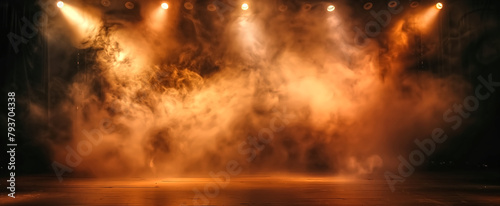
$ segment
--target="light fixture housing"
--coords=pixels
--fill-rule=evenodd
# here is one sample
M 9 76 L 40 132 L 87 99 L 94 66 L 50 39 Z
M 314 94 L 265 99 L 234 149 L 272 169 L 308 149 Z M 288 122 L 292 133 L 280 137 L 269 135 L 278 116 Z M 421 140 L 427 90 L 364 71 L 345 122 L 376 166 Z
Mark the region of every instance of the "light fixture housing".
M 367 10 L 371 10 L 373 7 L 373 3 L 370 1 L 368 1 L 363 4 L 363 9 L 369 11 Z
M 184 4 L 184 8 L 188 10 L 192 10 L 194 7 L 194 5 L 190 2 L 185 2 Z
M 394 8 L 398 6 L 399 4 L 400 3 L 396 0 L 390 0 L 387 5 L 388 5 L 389 8 Z
M 101 0 L 100 2 L 102 6 L 107 7 L 109 7 L 111 4 L 110 0 Z
M 217 10 L 217 8 L 215 4 L 211 3 L 207 5 L 207 10 L 212 12 Z
M 279 11 L 284 12 L 289 8 L 284 4 L 282 4 L 278 7 Z
M 409 0 L 410 6 L 411 8 L 415 8 L 419 6 L 420 4 L 420 0 Z
M 133 3 L 129 1 L 125 3 L 125 6 L 126 8 L 131 10 L 134 9 L 135 6 L 134 3 Z
M 306 3 L 302 5 L 302 9 L 306 11 L 307 11 L 311 10 L 312 6 L 311 4 L 307 3 Z

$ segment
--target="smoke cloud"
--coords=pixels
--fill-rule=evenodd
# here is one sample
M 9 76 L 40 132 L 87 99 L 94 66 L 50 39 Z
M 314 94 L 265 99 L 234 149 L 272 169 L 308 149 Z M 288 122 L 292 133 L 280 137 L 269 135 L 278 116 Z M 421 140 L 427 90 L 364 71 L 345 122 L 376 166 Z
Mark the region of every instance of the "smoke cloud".
M 369 174 L 383 167 L 393 167 L 395 158 L 412 148 L 413 139 L 429 136 L 433 129 L 443 124 L 442 113 L 462 97 L 467 85 L 459 78 L 452 76 L 438 76 L 427 70 L 417 71 L 418 58 L 412 49 L 418 46 L 413 37 L 420 33 L 424 42 L 425 58 L 433 55 L 436 42 L 433 37 L 432 29 L 419 27 L 434 24 L 414 25 L 413 19 L 428 12 L 424 8 L 419 12 L 398 14 L 377 38 L 367 39 L 365 44 L 360 45 L 355 42 L 355 27 L 365 28 L 362 21 L 350 18 L 354 15 L 345 4 L 337 3 L 335 12 L 326 12 L 326 3 L 315 3 L 310 9 L 288 5 L 288 10 L 280 12 L 275 1 L 249 2 L 249 11 L 242 11 L 235 2 L 222 2 L 234 9 L 219 13 L 206 11 L 206 2 L 194 3 L 202 9 L 186 10 L 180 3 L 172 3 L 167 10 L 162 10 L 156 1 L 142 1 L 134 7 L 140 11 L 135 18 L 121 17 L 122 13 L 109 14 L 98 9 L 98 5 L 86 10 L 75 2 L 66 4 L 62 10 L 70 8 L 76 11 L 57 15 L 44 34 L 56 51 L 72 51 L 74 47 L 80 49 L 76 60 L 52 53 L 54 61 L 53 67 L 70 78 L 63 81 L 56 111 L 52 112 L 50 133 L 39 136 L 51 147 L 53 161 L 65 164 L 68 153 L 67 146 L 78 152 L 79 144 L 90 136 L 102 138 L 73 170 L 78 173 L 96 176 L 119 175 L 206 175 L 210 172 L 224 169 L 227 161 L 237 160 L 247 173 L 260 172 L 286 172 L 342 174 Z M 251 139 L 263 146 L 252 161 L 247 161 L 252 151 Z M 270 124 L 284 129 L 266 134 L 262 133 Z M 259 135 L 270 139 L 268 143 L 259 140 Z M 74 71 L 77 60 L 80 70 Z M 61 39 L 71 45 L 56 42 Z

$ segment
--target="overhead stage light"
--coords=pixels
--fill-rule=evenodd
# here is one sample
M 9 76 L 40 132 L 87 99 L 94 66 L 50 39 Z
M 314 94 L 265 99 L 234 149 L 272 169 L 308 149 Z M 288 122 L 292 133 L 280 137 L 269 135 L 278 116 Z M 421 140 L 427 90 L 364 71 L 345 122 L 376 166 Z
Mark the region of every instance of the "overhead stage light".
M 398 5 L 398 1 L 394 0 L 390 0 L 388 3 L 388 7 L 393 8 L 397 7 Z
M 330 12 L 334 11 L 335 10 L 335 6 L 334 5 L 330 5 L 327 7 L 327 11 Z
M 217 7 L 213 4 L 212 3 L 207 5 L 207 10 L 209 11 L 213 11 L 211 12 L 216 11 Z
M 415 8 L 419 6 L 420 4 L 420 0 L 410 0 L 410 6 L 411 8 Z
M 443 4 L 441 2 L 437 2 L 439 3 L 436 3 L 436 8 L 440 10 L 443 8 Z
M 108 0 L 101 0 L 101 5 L 105 7 L 109 7 L 111 4 L 112 3 Z
M 303 4 L 302 7 L 303 10 L 307 11 L 311 10 L 312 6 L 311 4 L 307 3 L 305 4 Z
M 126 8 L 131 10 L 132 9 L 136 6 L 131 2 L 126 2 L 125 5 Z
M 369 10 L 373 8 L 373 3 L 368 1 L 369 2 L 365 2 L 363 5 L 363 9 L 368 11 Z
M 248 10 L 249 9 L 249 5 L 247 3 L 243 3 L 241 7 L 243 11 L 244 10 Z
M 63 8 L 64 4 L 64 2 L 60 1 L 58 2 L 57 3 L 57 7 L 62 8 Z
M 167 3 L 162 3 L 161 5 L 162 9 L 166 10 L 167 8 L 168 10 L 169 6 Z
M 281 4 L 278 9 L 280 10 L 278 11 L 285 12 L 288 8 L 286 5 L 282 4 Z
M 184 5 L 185 9 L 190 10 L 191 10 L 195 7 L 194 6 L 191 2 L 188 2 L 184 3 Z

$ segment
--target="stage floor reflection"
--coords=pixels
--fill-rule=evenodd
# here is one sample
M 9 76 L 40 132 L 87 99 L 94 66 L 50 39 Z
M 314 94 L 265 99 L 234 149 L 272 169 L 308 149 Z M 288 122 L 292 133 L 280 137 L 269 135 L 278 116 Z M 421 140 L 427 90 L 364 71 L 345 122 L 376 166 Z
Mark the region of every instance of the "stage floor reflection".
M 332 177 L 290 177 L 268 176 L 240 176 L 231 178 L 227 184 L 218 184 L 211 178 L 166 178 L 146 179 L 138 178 L 116 179 L 80 178 L 64 178 L 63 182 L 58 182 L 57 178 L 48 176 L 20 177 L 16 179 L 16 199 L 9 198 L 4 189 L 0 198 L 2 205 L 172 205 L 308 205 L 500 205 L 500 186 L 497 177 L 440 174 L 436 175 L 427 174 L 410 176 L 404 183 L 396 184 L 395 191 L 391 192 L 385 179 L 381 176 L 358 178 Z

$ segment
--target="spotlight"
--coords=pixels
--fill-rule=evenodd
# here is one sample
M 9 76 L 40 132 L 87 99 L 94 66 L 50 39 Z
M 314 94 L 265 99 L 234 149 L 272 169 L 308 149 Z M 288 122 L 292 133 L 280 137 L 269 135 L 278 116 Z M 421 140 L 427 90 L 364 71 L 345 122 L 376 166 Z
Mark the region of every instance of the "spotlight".
M 436 3 L 436 8 L 440 10 L 443 8 L 443 4 L 441 2 L 437 2 L 439 3 Z
M 108 0 L 101 0 L 101 5 L 105 7 L 109 7 L 111 4 L 112 3 Z
M 373 8 L 373 3 L 371 2 L 365 2 L 363 6 L 363 9 L 368 11 L 369 10 Z
M 410 0 L 410 6 L 411 8 L 415 8 L 419 6 L 420 4 L 420 0 Z
M 398 2 L 395 0 L 390 0 L 388 3 L 388 7 L 393 8 L 397 7 L 398 6 Z
M 303 4 L 302 9 L 306 11 L 309 11 L 312 7 L 312 5 L 307 3 L 305 4 Z
M 58 2 L 57 3 L 57 7 L 62 8 L 64 6 L 64 2 L 60 1 Z
M 126 8 L 131 10 L 132 9 L 136 6 L 131 2 L 126 2 L 125 5 Z
M 194 7 L 192 3 L 191 2 L 188 2 L 184 3 L 184 5 L 185 9 L 190 10 L 192 10 Z
M 162 3 L 161 5 L 162 9 L 166 10 L 166 9 L 170 8 L 169 7 L 167 3 Z
M 249 5 L 247 3 L 243 3 L 241 7 L 242 10 L 248 10 L 249 9 Z
M 213 11 L 211 12 L 216 11 L 217 7 L 213 4 L 212 3 L 207 5 L 207 10 L 209 11 Z
M 278 11 L 285 12 L 288 8 L 286 5 L 282 4 L 281 4 L 278 9 L 280 10 Z
M 335 6 L 334 5 L 330 5 L 327 7 L 327 11 L 330 12 L 334 11 L 335 10 Z

